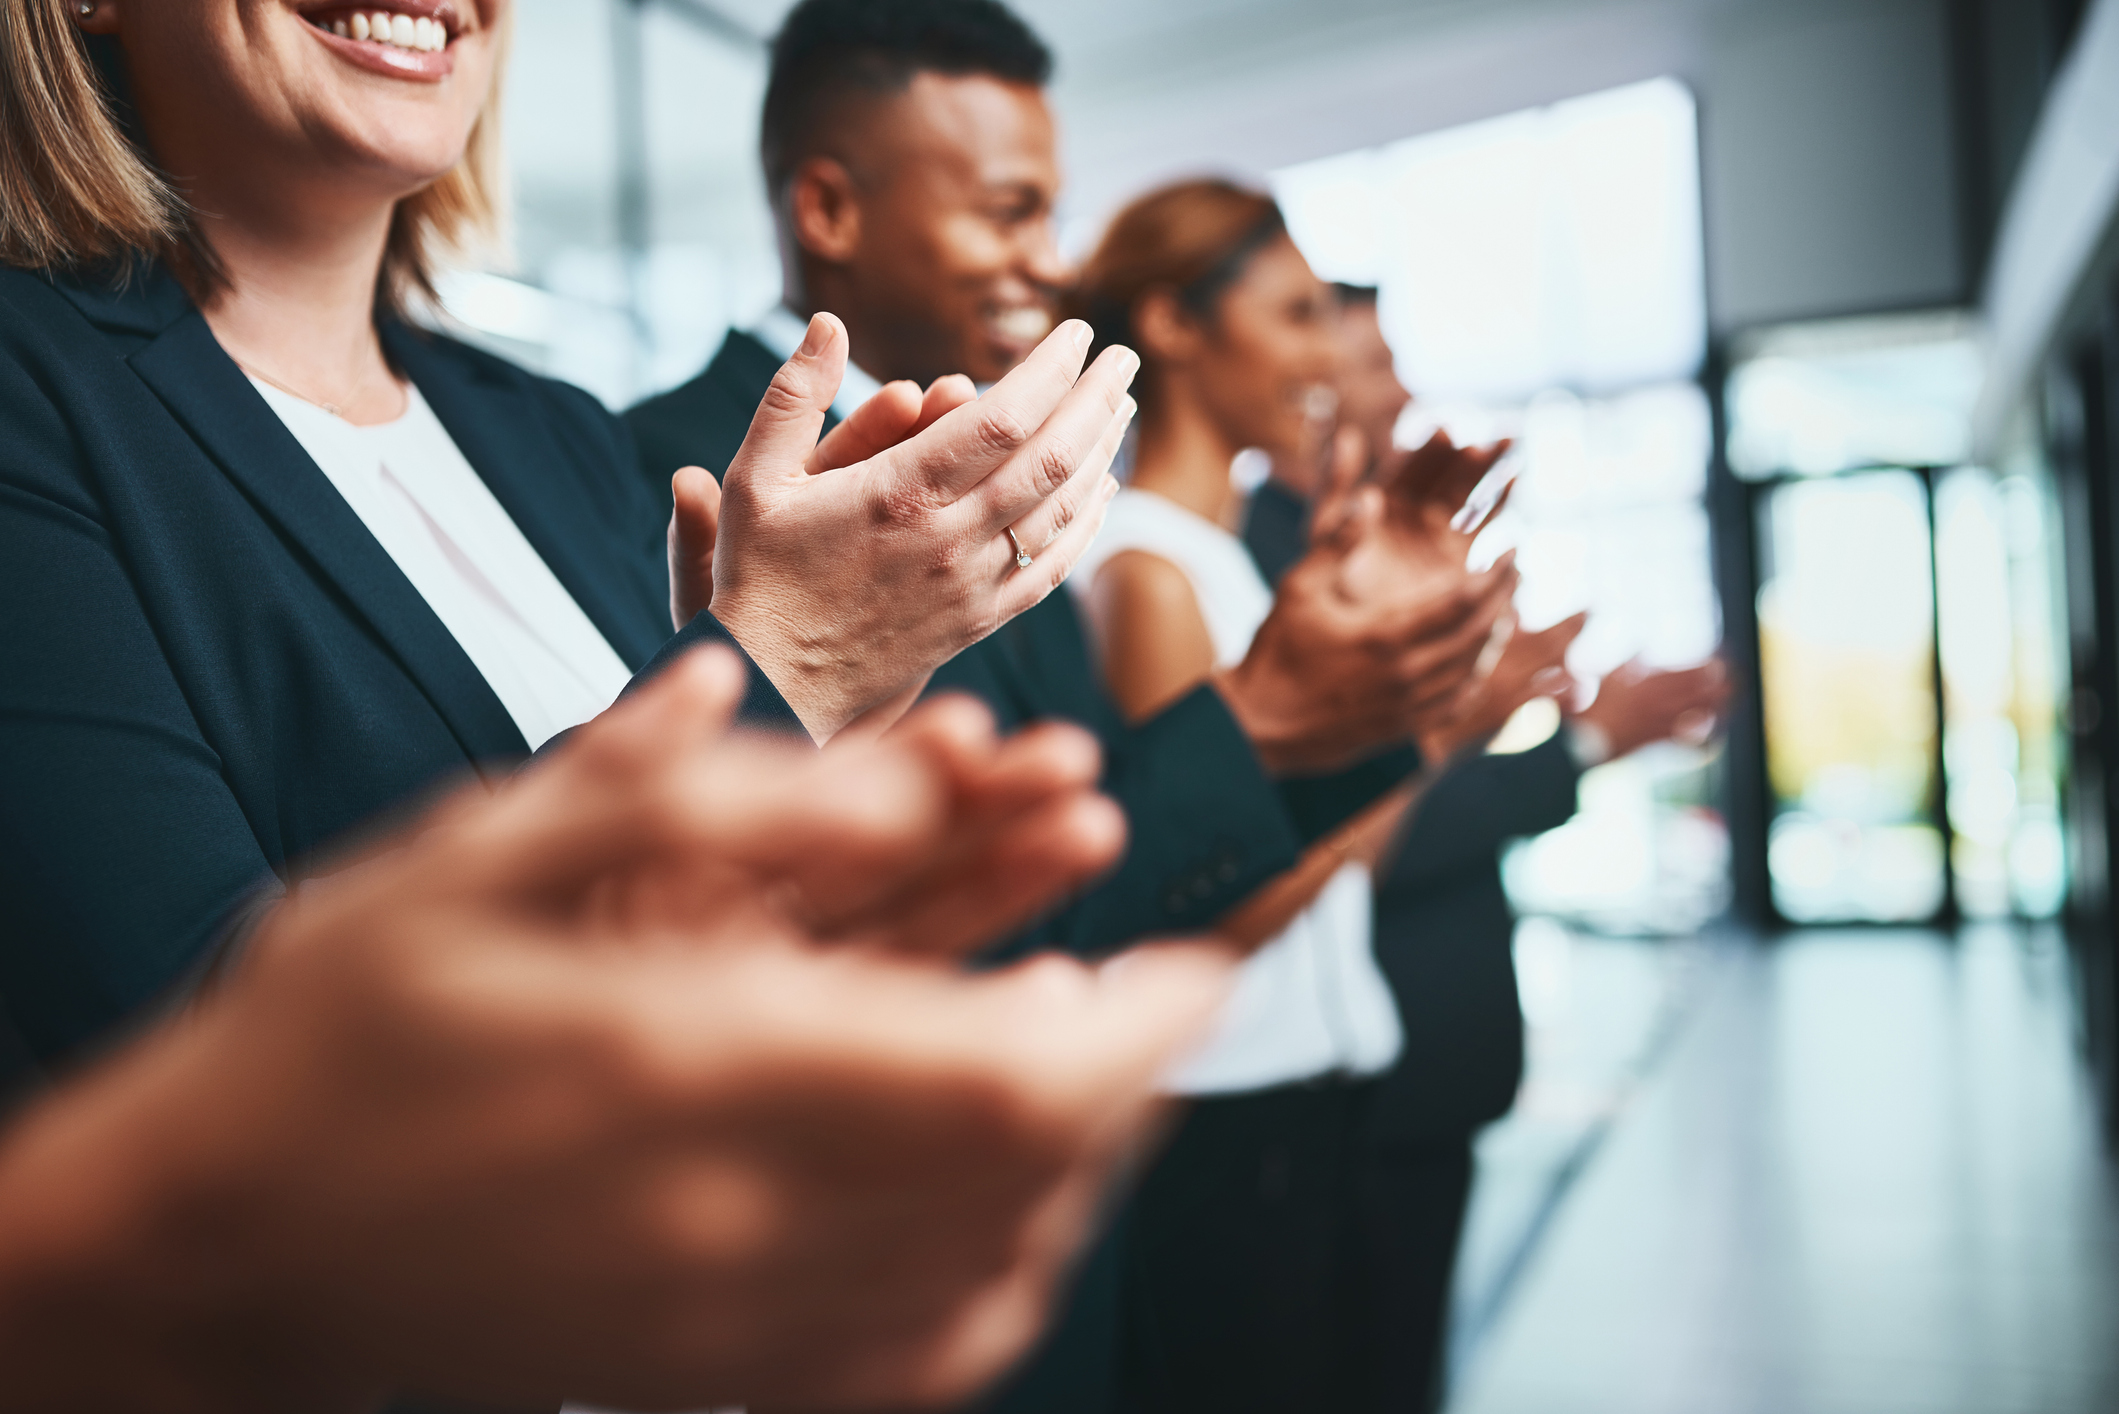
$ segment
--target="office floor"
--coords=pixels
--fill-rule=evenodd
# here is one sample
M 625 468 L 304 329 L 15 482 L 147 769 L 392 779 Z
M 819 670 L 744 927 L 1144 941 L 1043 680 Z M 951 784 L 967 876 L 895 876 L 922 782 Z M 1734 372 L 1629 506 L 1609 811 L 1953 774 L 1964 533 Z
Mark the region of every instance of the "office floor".
M 2119 1409 L 2119 1179 L 2098 1143 L 2087 1084 L 2074 1054 L 2065 955 L 2050 934 L 1978 927 L 1954 939 L 1923 931 L 1806 931 L 1769 945 L 1616 943 L 1539 931 L 1517 941 L 1533 1041 L 1524 1104 L 1481 1144 L 1481 1180 L 1462 1260 L 1451 1414 L 2059 1414 Z

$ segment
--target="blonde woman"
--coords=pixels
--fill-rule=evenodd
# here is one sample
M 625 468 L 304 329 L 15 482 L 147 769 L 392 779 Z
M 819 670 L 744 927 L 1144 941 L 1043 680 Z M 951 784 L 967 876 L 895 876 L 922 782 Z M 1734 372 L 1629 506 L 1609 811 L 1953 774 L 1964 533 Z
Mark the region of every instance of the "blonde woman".
M 271 0 L 0 0 L 0 596 L 10 619 L 0 654 L 0 994 L 17 1025 L 47 1058 L 75 1051 L 181 987 L 246 932 L 293 860 L 398 813 L 446 779 L 511 760 L 603 710 L 684 624 L 686 637 L 733 642 L 760 672 L 751 709 L 827 739 L 856 717 L 891 713 L 938 663 L 1050 592 L 1101 519 L 1132 360 L 1114 352 L 1083 373 L 1088 331 L 1068 324 L 982 400 L 960 380 L 888 387 L 820 448 L 815 439 L 846 362 L 844 329 L 821 313 L 778 379 L 719 495 L 702 474 L 687 481 L 669 536 L 637 486 L 624 427 L 588 397 L 406 322 L 445 247 L 479 238 L 493 222 L 507 0 L 396 0 L 355 6 Z

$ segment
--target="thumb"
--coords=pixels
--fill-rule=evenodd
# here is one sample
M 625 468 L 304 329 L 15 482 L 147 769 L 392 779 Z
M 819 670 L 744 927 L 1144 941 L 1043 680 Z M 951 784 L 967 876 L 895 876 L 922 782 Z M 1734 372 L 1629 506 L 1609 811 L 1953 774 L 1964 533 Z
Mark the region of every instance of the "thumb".
M 726 479 L 731 489 L 800 483 L 807 477 L 806 463 L 816 448 L 825 418 L 842 382 L 850 345 L 843 325 L 835 315 L 821 311 L 812 316 L 801 344 L 775 375 L 754 416 L 742 445 L 729 465 Z
M 672 616 L 676 627 L 681 629 L 711 604 L 714 556 L 721 508 L 721 488 L 712 475 L 700 466 L 682 467 L 672 478 L 673 513 L 668 530 L 667 547 Z

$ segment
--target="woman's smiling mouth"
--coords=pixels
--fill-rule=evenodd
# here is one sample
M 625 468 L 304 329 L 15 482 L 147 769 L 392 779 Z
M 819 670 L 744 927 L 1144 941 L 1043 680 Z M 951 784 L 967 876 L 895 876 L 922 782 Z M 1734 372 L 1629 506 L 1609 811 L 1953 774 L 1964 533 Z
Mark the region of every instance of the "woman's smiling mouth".
M 439 79 L 454 70 L 451 46 L 464 28 L 454 5 L 426 0 L 389 0 L 383 4 L 331 4 L 308 10 L 302 15 L 315 33 L 337 51 L 360 66 L 395 76 L 420 79 Z

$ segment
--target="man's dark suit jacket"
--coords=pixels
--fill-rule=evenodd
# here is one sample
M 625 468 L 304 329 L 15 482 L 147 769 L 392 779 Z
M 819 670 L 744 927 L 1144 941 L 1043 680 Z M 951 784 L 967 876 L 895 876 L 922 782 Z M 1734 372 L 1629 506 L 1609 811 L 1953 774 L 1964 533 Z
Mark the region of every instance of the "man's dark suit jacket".
M 1334 776 L 1278 785 L 1269 779 L 1218 693 L 1204 686 L 1139 727 L 1127 727 L 1099 679 L 1071 595 L 1060 591 L 937 671 L 931 691 L 965 691 L 985 701 L 1006 731 L 1037 720 L 1072 720 L 1097 734 L 1107 754 L 1104 787 L 1123 807 L 1132 830 L 1125 860 L 1108 878 L 1005 949 L 1003 955 L 1049 945 L 1087 954 L 1106 951 L 1147 933 L 1204 926 L 1277 872 L 1293 865 L 1301 847 L 1394 784 L 1407 767 L 1392 756 Z M 733 458 L 780 361 L 752 336 L 736 330 L 697 378 L 628 411 L 647 486 L 667 515 L 670 477 L 680 465 L 701 464 L 720 475 Z
M 1502 884 L 1498 852 L 1509 839 L 1554 829 L 1575 814 L 1579 770 L 1565 741 L 1558 736 L 1522 754 L 1476 756 L 1460 762 L 1431 784 L 1375 873 L 1375 949 L 1401 1014 L 1405 1039 L 1400 1061 L 1386 1077 L 1373 1111 L 1373 1136 L 1385 1145 L 1455 1145 L 1510 1107 L 1522 1073 L 1522 1022 L 1512 959 L 1514 921 Z M 1262 487 L 1246 523 L 1245 542 L 1269 580 L 1279 578 L 1300 551 L 1288 530 L 1307 521 L 1304 500 L 1270 481 Z
M 32 1049 L 52 1059 L 97 1038 L 181 982 L 311 851 L 377 828 L 453 779 L 512 766 L 527 744 L 468 656 L 221 347 L 181 287 L 151 268 L 124 285 L 0 269 L 0 595 L 8 620 L 0 645 L 0 998 Z M 630 470 L 636 458 L 624 425 L 584 394 L 463 346 L 392 323 L 382 330 L 388 356 L 419 388 L 468 461 L 623 661 L 637 670 L 670 641 L 661 521 Z M 747 707 L 789 720 L 767 684 Z M 726 637 L 704 615 L 686 637 Z

